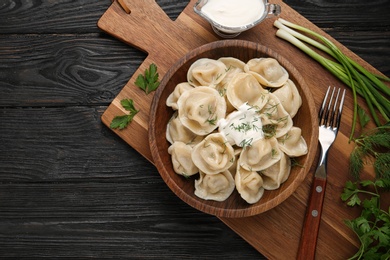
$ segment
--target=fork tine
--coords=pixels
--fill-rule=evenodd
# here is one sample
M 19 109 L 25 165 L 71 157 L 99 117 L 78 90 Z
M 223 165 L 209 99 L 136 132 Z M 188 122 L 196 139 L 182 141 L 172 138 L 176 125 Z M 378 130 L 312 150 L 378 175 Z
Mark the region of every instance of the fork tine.
M 340 99 L 340 102 L 339 99 L 340 89 L 338 89 L 337 95 L 335 100 L 333 109 L 330 122 L 329 125 L 329 127 L 333 127 L 334 129 L 338 130 L 339 126 L 340 126 L 341 116 L 343 108 L 344 101 L 345 95 L 345 90 L 344 88 L 343 93 Z M 337 109 L 337 104 L 338 104 L 338 108 Z M 338 103 L 339 102 L 339 105 Z
M 318 119 L 319 119 L 319 123 L 321 126 L 321 122 L 325 107 L 327 102 L 327 98 L 330 90 L 330 86 L 329 86 L 324 98 L 319 112 Z
M 334 121 L 336 117 L 335 114 L 336 116 L 337 110 L 337 103 L 339 98 L 340 90 L 341 89 L 338 89 L 335 101 L 334 102 L 333 110 L 331 112 L 331 116 L 329 124 L 330 127 L 335 127 L 334 122 Z M 335 91 L 335 87 L 334 90 L 332 91 Z M 329 105 L 331 105 L 330 103 Z
M 331 94 L 327 109 L 325 112 L 324 120 L 323 124 L 326 125 L 327 125 L 329 117 L 329 113 L 331 112 L 331 106 L 332 104 L 335 91 L 335 88 L 333 88 L 332 94 Z M 329 87 L 330 89 L 330 86 Z
M 341 92 L 340 94 L 341 88 L 337 89 L 337 94 L 336 91 L 336 87 L 333 88 L 332 92 L 329 91 L 331 91 L 331 87 L 329 86 L 324 98 L 319 114 L 319 125 L 330 126 L 328 127 L 338 128 L 340 124 L 343 107 L 345 96 L 345 88 L 343 91 L 341 97 L 340 96 Z M 328 97 L 330 93 L 330 97 L 328 102 Z
M 336 123 L 336 126 L 334 126 L 338 129 L 340 125 L 342 112 L 343 108 L 344 101 L 345 97 L 345 90 L 344 88 L 340 103 L 339 107 L 338 112 Z

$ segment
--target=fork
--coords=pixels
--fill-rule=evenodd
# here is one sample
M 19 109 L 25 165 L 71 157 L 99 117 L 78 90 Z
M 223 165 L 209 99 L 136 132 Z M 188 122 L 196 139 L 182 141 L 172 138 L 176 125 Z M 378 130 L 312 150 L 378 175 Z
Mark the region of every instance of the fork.
M 340 99 L 340 89 L 338 89 L 336 94 L 336 87 L 331 92 L 331 87 L 329 86 L 322 103 L 319 113 L 319 142 L 321 146 L 321 152 L 318 165 L 314 175 L 314 179 L 312 184 L 309 202 L 306 212 L 305 218 L 298 250 L 298 255 L 297 259 L 308 260 L 315 258 L 315 254 L 323 204 L 327 179 L 327 155 L 330 147 L 333 143 L 337 135 L 340 124 L 345 95 L 345 88 Z M 327 101 L 329 94 L 331 95 L 328 103 Z M 334 100 L 335 93 L 336 95 Z

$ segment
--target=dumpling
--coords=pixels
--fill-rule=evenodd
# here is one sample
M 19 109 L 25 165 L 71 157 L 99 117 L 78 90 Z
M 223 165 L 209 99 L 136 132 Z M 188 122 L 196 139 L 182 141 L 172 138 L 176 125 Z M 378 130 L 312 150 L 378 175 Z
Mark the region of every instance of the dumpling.
M 166 137 L 167 141 L 171 143 L 172 144 L 175 142 L 179 141 L 189 145 L 193 146 L 203 140 L 204 136 L 201 136 L 197 135 L 191 131 L 181 123 L 180 119 L 178 118 L 178 114 L 177 112 L 173 114 L 167 125 Z
M 229 71 L 233 69 L 233 70 L 237 69 L 241 71 L 245 71 L 244 70 L 245 63 L 239 59 L 232 57 L 222 57 L 218 59 L 218 60 L 224 63 Z
M 288 178 L 290 174 L 291 167 L 291 163 L 289 157 L 285 154 L 282 151 L 281 155 L 281 159 L 277 163 L 262 171 L 261 170 L 261 174 L 263 181 L 263 188 L 267 190 L 274 190 L 279 188 L 281 184 L 285 182 Z
M 293 125 L 293 122 L 291 117 L 286 111 L 281 104 L 281 103 L 277 97 L 270 92 L 268 100 L 266 104 L 260 112 L 260 117 L 262 121 L 263 125 L 263 131 L 265 136 L 270 137 L 274 137 L 278 138 L 286 134 L 290 130 Z
M 238 59 L 231 57 L 223 57 L 218 60 L 222 62 L 223 62 L 227 68 L 226 74 L 225 76 L 218 85 L 217 88 L 224 89 L 225 95 L 226 93 L 226 89 L 228 84 L 231 80 L 233 76 L 239 73 L 244 72 L 244 69 L 245 63 Z M 223 93 L 222 89 L 220 93 Z
M 301 134 L 301 130 L 299 127 L 295 127 L 293 126 L 285 135 L 279 138 L 278 137 L 279 148 L 290 157 L 298 157 L 307 154 L 308 150 L 308 148 L 305 140 L 302 136 Z
M 182 142 L 176 142 L 168 148 L 168 152 L 171 156 L 174 171 L 178 174 L 186 177 L 191 176 L 195 174 L 199 171 L 197 167 L 193 164 L 191 157 L 192 149 L 192 147 Z
M 231 174 L 228 170 L 215 174 L 211 175 L 205 173 L 201 171 L 199 172 L 200 176 L 199 180 L 195 180 L 195 190 L 194 194 L 200 198 L 207 200 L 223 201 L 227 199 L 231 195 L 235 188 L 234 180 Z
M 248 61 L 245 67 L 245 71 L 250 73 L 255 76 L 258 81 L 263 85 L 269 87 L 279 87 L 286 83 L 286 82 L 289 77 L 289 75 L 285 68 L 279 64 L 277 60 L 273 58 L 256 58 Z
M 237 171 L 238 161 L 240 155 L 242 150 L 242 148 L 236 148 L 238 149 L 234 149 L 234 151 L 235 159 L 233 163 L 229 168 L 228 170 L 229 170 L 233 177 L 234 177 Z
M 287 113 L 289 113 L 292 118 L 294 117 L 301 106 L 302 104 L 302 99 L 294 82 L 289 79 L 288 79 L 286 83 L 281 87 L 275 90 L 273 93 L 280 101 Z
M 247 170 L 252 171 L 261 171 L 269 167 L 278 162 L 281 158 L 282 152 L 279 148 L 279 146 L 276 138 L 272 137 L 270 138 L 266 138 L 255 141 L 252 145 L 247 147 L 241 152 L 240 159 L 240 165 Z
M 208 86 L 213 87 L 222 81 L 226 74 L 227 69 L 226 65 L 222 62 L 217 60 L 206 58 L 202 58 L 195 61 L 190 67 L 187 73 L 187 80 L 191 85 L 195 86 Z
M 255 171 L 246 170 L 242 167 L 239 167 L 235 176 L 235 185 L 238 192 L 243 199 L 249 204 L 253 204 L 259 201 L 264 194 L 263 181 L 262 177 Z
M 224 171 L 229 169 L 233 164 L 235 159 L 235 155 L 233 147 L 229 144 L 222 134 L 218 133 L 214 133 L 207 136 L 203 141 L 196 145 L 193 149 L 191 158 L 195 165 L 202 171 L 208 174 L 216 174 Z
M 244 69 L 245 63 L 240 60 L 236 58 L 230 57 L 223 57 L 219 59 L 218 60 L 222 62 L 226 65 L 227 69 L 226 75 L 225 76 L 219 84 L 215 87 L 218 91 L 225 99 L 227 103 L 227 113 L 233 112 L 235 108 L 231 104 L 228 100 L 226 95 L 227 87 L 233 76 L 244 71 Z
M 247 103 L 252 106 L 258 106 L 258 109 L 261 109 L 262 105 L 261 104 L 265 105 L 265 102 L 261 102 L 261 100 L 268 100 L 264 97 L 268 94 L 268 91 L 263 88 L 255 78 L 252 74 L 242 72 L 234 75 L 227 87 L 227 99 L 237 110 L 242 104 Z
M 166 105 L 170 107 L 172 107 L 172 109 L 176 110 L 178 109 L 177 102 L 178 99 L 184 91 L 194 88 L 187 82 L 182 82 L 177 85 L 174 90 L 168 97 L 166 101 Z
M 219 95 L 218 91 L 212 88 L 203 86 L 194 88 L 183 93 L 178 100 L 178 112 L 179 118 L 183 125 L 190 129 L 194 133 L 198 135 L 207 135 L 217 128 L 217 124 L 218 120 L 225 117 L 226 111 L 226 103 L 224 98 Z
M 244 72 L 244 69 L 245 63 L 240 60 L 237 59 L 232 57 L 224 57 L 217 60 L 224 63 L 226 67 L 227 68 L 225 77 L 224 77 L 218 85 L 217 88 L 221 89 L 225 89 L 225 93 L 226 92 L 226 88 L 228 84 L 231 80 L 234 75 Z M 219 92 L 223 94 L 222 90 Z

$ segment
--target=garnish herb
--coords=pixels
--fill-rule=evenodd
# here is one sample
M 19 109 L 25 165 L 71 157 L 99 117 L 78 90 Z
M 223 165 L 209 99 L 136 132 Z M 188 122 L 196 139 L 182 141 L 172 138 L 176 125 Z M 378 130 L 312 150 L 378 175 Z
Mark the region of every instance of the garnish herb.
M 227 146 L 226 145 L 227 141 L 222 143 L 221 142 L 221 146 L 225 149 L 223 149 L 222 154 L 225 154 L 226 152 Z
M 217 117 L 213 117 L 215 118 L 211 118 L 207 119 L 207 122 L 211 125 L 216 125 L 217 119 Z
M 358 111 L 357 93 L 364 98 L 368 107 L 372 118 L 377 126 L 383 125 L 375 110 L 379 111 L 383 118 L 385 123 L 390 121 L 390 88 L 382 81 L 390 81 L 390 78 L 374 74 L 368 71 L 360 65 L 342 53 L 340 49 L 325 37 L 311 30 L 280 18 L 273 25 L 279 29 L 276 33 L 277 36 L 289 42 L 300 49 L 314 59 L 345 84 L 350 87 L 353 93 L 354 109 L 351 129 L 350 140 L 353 138 L 357 121 Z M 328 54 L 334 58 L 334 60 L 329 59 L 321 55 L 308 47 L 305 42 Z M 292 29 L 301 31 L 319 40 L 319 42 L 298 32 Z
M 359 121 L 362 129 L 363 128 L 364 128 L 370 120 L 370 118 L 366 113 L 364 109 L 362 109 L 359 105 L 357 108 L 357 113 L 359 117 Z
M 134 107 L 133 100 L 131 99 L 122 99 L 121 102 L 120 102 L 124 109 L 130 112 L 129 114 L 120 116 L 115 116 L 110 125 L 110 128 L 115 129 L 120 128 L 118 129 L 123 129 L 132 121 L 134 116 L 140 111 Z
M 232 129 L 238 132 L 246 133 L 251 130 L 253 129 L 254 130 L 257 132 L 258 131 L 258 127 L 254 125 L 247 122 L 243 122 L 238 125 L 237 126 L 233 123 L 229 125 L 231 129 Z
M 221 97 L 224 97 L 226 95 L 227 89 L 225 88 L 222 88 L 218 89 L 218 91 Z
M 376 178 L 385 178 L 390 179 L 390 123 L 386 124 L 386 125 L 375 128 L 368 132 L 353 140 L 355 142 L 355 146 L 353 150 L 350 155 L 350 166 L 349 170 L 351 175 L 359 180 L 361 171 L 363 169 L 364 165 L 372 163 L 376 174 Z
M 346 225 L 354 231 L 359 238 L 361 244 L 357 253 L 349 259 L 390 259 L 390 208 L 386 210 L 381 209 L 380 204 L 380 196 L 381 192 L 390 191 L 390 122 L 385 125 L 377 127 L 353 140 L 355 143 L 355 147 L 350 156 L 350 174 L 359 181 L 355 182 L 348 181 L 340 198 L 350 206 L 362 206 L 361 215 L 354 219 L 345 221 Z M 360 174 L 363 168 L 366 164 L 372 164 L 376 174 L 376 181 L 366 180 L 360 180 Z M 363 202 L 359 195 L 365 195 Z
M 272 148 L 271 153 L 271 158 L 274 158 L 277 154 L 278 156 L 278 153 L 276 149 Z
M 266 138 L 270 138 L 274 136 L 275 136 L 277 128 L 277 125 L 275 124 L 265 124 L 267 125 L 263 125 L 262 130 L 264 134 L 264 135 Z
M 267 115 L 270 118 L 272 118 L 275 113 L 277 113 L 278 109 L 278 105 L 280 104 L 275 104 L 268 107 L 265 107 L 264 110 L 263 114 Z
M 239 146 L 244 148 L 243 149 L 247 148 L 245 147 L 250 147 L 252 144 L 253 138 L 248 138 L 250 139 L 244 139 L 240 142 Z
M 190 174 L 189 176 L 186 172 L 182 172 L 181 175 L 186 179 L 190 179 Z
M 289 133 L 287 133 L 283 136 L 282 137 L 280 140 L 282 144 L 286 144 L 285 143 L 290 137 Z
M 349 259 L 390 259 L 390 208 L 385 210 L 381 208 L 380 201 L 381 198 L 379 189 L 390 190 L 390 179 L 378 179 L 375 181 L 368 180 L 357 182 L 350 181 L 346 182 L 344 190 L 341 196 L 342 201 L 346 202 L 350 207 L 359 206 L 363 208 L 360 216 L 354 219 L 345 221 L 346 225 L 353 230 L 360 240 L 360 246 L 358 252 Z
M 304 166 L 300 163 L 298 161 L 295 157 L 291 157 L 290 159 L 291 167 L 295 167 L 295 166 L 303 168 Z
M 136 85 L 140 88 L 147 94 L 151 93 L 151 92 L 156 90 L 160 83 L 159 80 L 159 75 L 157 71 L 157 67 L 153 62 L 149 67 L 149 69 L 146 69 L 144 75 L 140 74 L 138 76 L 136 79 L 135 84 Z
M 216 125 L 217 121 L 217 116 L 215 116 L 215 112 L 216 108 L 212 106 L 210 105 L 208 105 L 208 109 L 209 117 L 206 121 L 207 122 L 211 125 Z M 214 108 L 214 110 L 212 109 Z M 213 115 L 214 117 L 213 119 Z

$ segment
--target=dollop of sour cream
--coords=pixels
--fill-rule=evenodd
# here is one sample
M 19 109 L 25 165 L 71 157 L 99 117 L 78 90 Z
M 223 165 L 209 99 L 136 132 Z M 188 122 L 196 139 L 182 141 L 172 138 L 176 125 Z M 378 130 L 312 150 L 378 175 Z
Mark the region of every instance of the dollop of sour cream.
M 225 118 L 218 120 L 218 129 L 221 134 L 223 134 L 228 141 L 232 145 L 236 145 L 242 147 L 250 146 L 254 142 L 260 139 L 264 139 L 264 134 L 262 130 L 263 125 L 255 107 L 251 106 L 245 103 L 240 106 L 238 110 L 231 113 Z
M 258 19 L 262 16 L 265 10 L 265 5 L 263 0 L 209 0 L 200 10 L 213 21 L 227 27 L 240 27 L 245 26 L 252 23 Z

